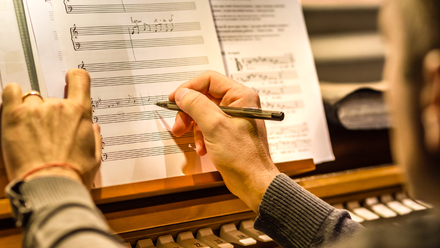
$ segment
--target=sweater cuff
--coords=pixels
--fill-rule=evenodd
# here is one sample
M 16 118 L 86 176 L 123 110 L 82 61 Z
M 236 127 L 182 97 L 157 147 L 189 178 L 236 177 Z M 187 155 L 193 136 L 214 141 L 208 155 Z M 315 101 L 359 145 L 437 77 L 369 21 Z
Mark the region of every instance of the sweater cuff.
M 254 223 L 255 228 L 267 234 L 284 247 L 287 247 L 293 243 L 297 247 L 309 247 L 321 226 L 325 220 L 334 209 L 334 208 L 309 192 L 300 186 L 285 174 L 279 174 L 271 183 L 264 195 L 259 207 L 259 215 Z
M 44 208 L 56 205 L 61 205 L 65 203 L 73 203 L 85 206 L 91 209 L 95 209 L 95 206 L 88 190 L 81 183 L 65 177 L 40 177 L 27 181 L 16 180 L 10 183 L 5 190 L 10 201 L 13 212 L 17 222 L 17 226 L 25 226 L 30 215 L 30 214 L 41 211 Z

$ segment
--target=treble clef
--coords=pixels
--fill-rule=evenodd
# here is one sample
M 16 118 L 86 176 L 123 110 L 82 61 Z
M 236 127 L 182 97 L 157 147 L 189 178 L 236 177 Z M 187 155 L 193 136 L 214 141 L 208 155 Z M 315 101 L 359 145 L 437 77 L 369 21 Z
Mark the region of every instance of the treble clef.
M 105 162 L 108 158 L 108 154 L 107 153 L 103 153 L 101 157 L 102 162 Z
M 98 123 L 98 117 L 97 116 L 93 116 L 92 121 L 94 123 Z
M 78 33 L 77 28 L 75 23 L 74 26 L 70 28 L 71 34 L 71 38 L 73 41 L 74 37 L 76 40 L 78 37 Z
M 77 51 L 81 48 L 81 44 L 78 42 L 73 42 L 75 52 L 76 51 Z
M 72 6 L 67 4 L 67 2 L 70 2 L 70 0 L 64 0 L 63 2 L 65 6 L 66 12 L 68 14 L 72 12 L 73 11 L 73 7 Z
M 78 65 L 78 69 L 82 69 L 86 70 L 85 65 L 83 60 L 80 65 L 79 63 Z

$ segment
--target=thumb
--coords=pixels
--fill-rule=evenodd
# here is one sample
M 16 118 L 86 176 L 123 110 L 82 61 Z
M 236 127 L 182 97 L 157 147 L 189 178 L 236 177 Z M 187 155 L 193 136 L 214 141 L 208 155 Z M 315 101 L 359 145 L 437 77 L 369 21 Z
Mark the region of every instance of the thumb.
M 176 92 L 176 96 L 175 100 L 180 109 L 189 115 L 197 124 L 202 131 L 203 132 L 209 132 L 218 127 L 216 123 L 222 122 L 226 115 L 218 106 L 202 93 L 186 88 L 181 88 Z

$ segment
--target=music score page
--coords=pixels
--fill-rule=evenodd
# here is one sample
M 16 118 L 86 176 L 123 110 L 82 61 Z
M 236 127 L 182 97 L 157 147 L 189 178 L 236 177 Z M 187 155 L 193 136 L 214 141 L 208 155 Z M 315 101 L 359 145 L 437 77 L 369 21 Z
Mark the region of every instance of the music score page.
M 285 120 L 281 122 L 274 122 L 266 121 L 268 136 L 272 157 L 275 162 L 284 162 L 303 159 L 313 158 L 316 164 L 334 159 L 331 146 L 316 72 L 300 3 L 296 0 L 266 0 L 238 1 L 211 0 L 212 9 L 228 75 L 235 80 L 254 89 L 259 93 L 263 109 L 285 111 Z
M 192 133 L 188 133 L 181 137 L 174 137 L 170 132 L 177 112 L 163 109 L 153 104 L 158 101 L 168 100 L 168 95 L 181 84 L 207 70 L 214 70 L 224 73 L 224 67 L 212 17 L 209 2 L 202 0 L 170 0 L 162 1 L 140 0 L 110 0 L 100 1 L 78 0 L 52 1 L 53 13 L 65 68 L 85 68 L 91 76 L 93 122 L 99 124 L 102 129 L 103 150 L 101 170 L 95 184 L 100 187 L 211 171 L 215 169 L 207 156 L 201 158 L 196 155 Z

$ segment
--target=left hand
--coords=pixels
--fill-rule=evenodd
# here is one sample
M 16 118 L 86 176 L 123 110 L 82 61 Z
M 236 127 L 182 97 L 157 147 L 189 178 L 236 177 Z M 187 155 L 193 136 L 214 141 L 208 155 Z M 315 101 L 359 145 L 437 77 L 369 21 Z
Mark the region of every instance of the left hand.
M 10 84 L 6 86 L 2 94 L 3 102 L 3 108 L 1 122 L 1 145 L 4 164 L 10 181 L 19 178 L 29 171 L 46 164 L 63 163 L 71 165 L 80 171 L 80 176 L 74 170 L 64 167 L 52 167 L 40 170 L 30 175 L 28 179 L 40 176 L 65 176 L 84 183 L 87 187 L 91 188 L 96 173 L 101 162 L 101 144 L 100 129 L 98 125 L 93 125 L 91 121 L 90 78 L 86 71 L 77 69 L 68 71 L 66 78 L 68 85 L 68 99 L 60 99 L 50 98 L 42 100 L 37 96 L 29 96 L 22 100 L 21 88 L 16 84 Z

